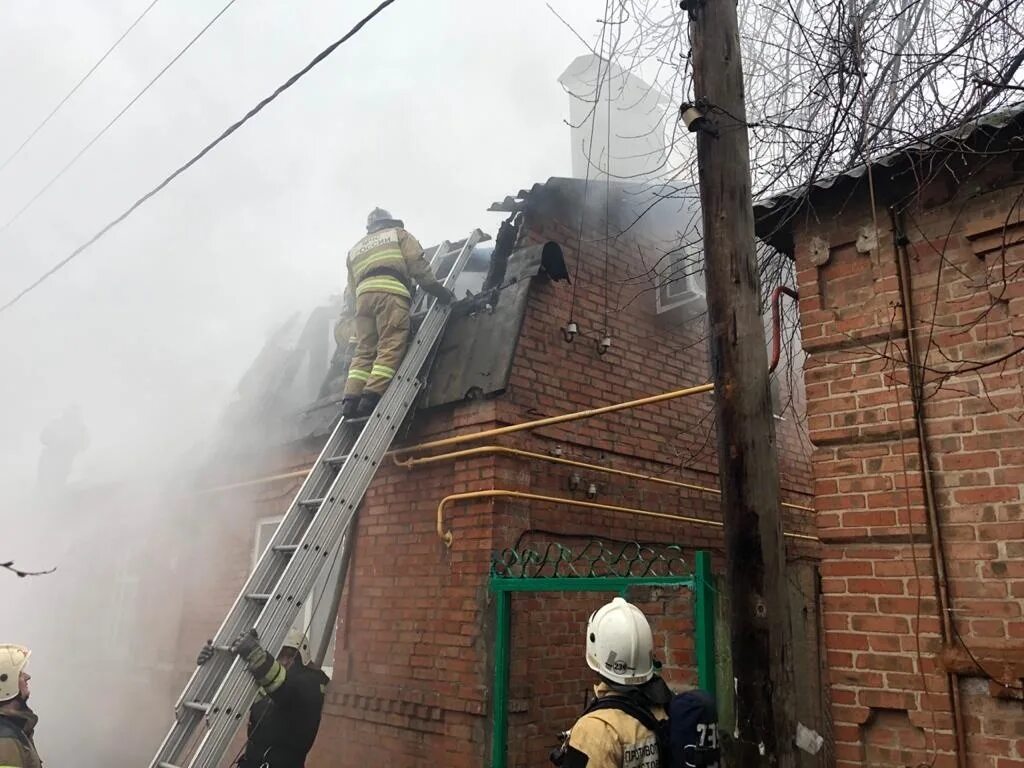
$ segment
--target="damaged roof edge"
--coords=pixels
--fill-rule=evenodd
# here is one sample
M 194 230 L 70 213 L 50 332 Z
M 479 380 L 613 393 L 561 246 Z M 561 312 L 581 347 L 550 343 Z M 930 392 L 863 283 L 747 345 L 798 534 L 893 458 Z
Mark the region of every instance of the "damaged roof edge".
M 526 209 L 531 198 L 535 199 L 544 193 L 560 191 L 567 194 L 582 195 L 587 189 L 587 180 L 583 178 L 553 176 L 542 182 L 537 182 L 528 189 L 521 189 L 514 195 L 506 195 L 503 200 L 494 202 L 488 207 L 488 212 L 507 213 L 516 213 Z M 669 180 L 631 181 L 616 179 L 611 182 L 611 186 L 617 191 L 628 193 L 644 193 L 659 194 L 667 198 L 673 198 L 683 191 L 693 189 L 692 184 Z M 595 194 L 604 187 L 603 182 L 600 186 L 590 183 L 591 194 Z
M 482 293 L 455 306 L 447 328 L 439 344 L 418 409 L 423 410 L 473 399 L 498 395 L 507 388 L 528 304 L 528 298 L 535 279 L 545 277 L 553 281 L 568 280 L 569 276 L 561 247 L 552 240 L 511 251 L 502 285 Z
M 791 244 L 792 238 L 787 227 L 799 209 L 805 204 L 821 197 L 832 190 L 849 189 L 867 176 L 869 169 L 883 168 L 895 175 L 913 163 L 934 154 L 977 148 L 983 137 L 990 141 L 1003 137 L 1011 141 L 1024 133 L 1024 102 L 1019 102 L 1003 109 L 994 111 L 965 122 L 953 128 L 931 134 L 888 154 L 840 173 L 795 187 L 754 202 L 755 228 L 758 236 L 776 246 Z

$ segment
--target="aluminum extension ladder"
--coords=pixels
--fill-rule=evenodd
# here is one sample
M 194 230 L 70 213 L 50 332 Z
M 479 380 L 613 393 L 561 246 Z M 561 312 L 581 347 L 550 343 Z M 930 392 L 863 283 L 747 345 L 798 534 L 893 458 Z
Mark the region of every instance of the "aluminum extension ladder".
M 445 328 L 451 307 L 432 302 L 392 383 L 368 419 L 339 421 L 260 559 L 212 641 L 216 653 L 205 665 L 197 667 L 175 706 L 175 721 L 151 763 L 149 768 L 216 768 L 244 721 L 258 689 L 242 660 L 229 651 L 230 644 L 244 631 L 255 628 L 265 649 L 276 654 L 324 567 L 330 568 L 343 543 L 350 546 L 349 526 L 385 454 L 413 404 L 423 382 L 420 376 Z M 447 241 L 436 249 L 430 264 L 435 271 L 448 257 L 456 256 L 442 284 L 452 290 L 475 245 L 490 238 L 478 229 L 454 248 Z M 421 295 L 415 307 L 427 306 L 428 298 Z

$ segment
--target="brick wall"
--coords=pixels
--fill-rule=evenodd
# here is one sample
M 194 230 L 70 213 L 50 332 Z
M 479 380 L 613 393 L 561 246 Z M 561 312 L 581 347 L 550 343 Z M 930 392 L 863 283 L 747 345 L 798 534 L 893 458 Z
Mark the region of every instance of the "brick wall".
M 360 510 L 356 547 L 339 613 L 333 673 L 320 736 L 308 763 L 312 766 L 362 766 L 368 759 L 391 766 L 480 766 L 489 756 L 494 612 L 487 581 L 492 553 L 523 541 L 644 541 L 679 544 L 688 560 L 698 548 L 712 550 L 716 568 L 722 565 L 720 529 L 662 518 L 516 499 L 490 498 L 456 501 L 446 506 L 443 519 L 454 540 L 448 549 L 435 533 L 438 502 L 449 493 L 501 489 L 584 500 L 592 483 L 596 503 L 712 521 L 720 520 L 717 495 L 670 483 L 715 487 L 717 480 L 711 397 L 702 395 L 486 442 L 663 478 L 666 484 L 493 453 L 409 469 L 384 463 Z M 656 315 L 651 282 L 640 254 L 655 261 L 656 245 L 645 241 L 642 227 L 610 244 L 605 278 L 604 222 L 596 215 L 582 232 L 583 254 L 576 253 L 579 202 L 570 187 L 557 186 L 528 212 L 522 243 L 556 240 L 563 246 L 574 284 L 534 281 L 507 391 L 502 396 L 418 414 L 406 444 L 645 396 L 707 382 L 708 366 L 702 321 L 670 324 Z M 592 677 L 583 660 L 583 628 L 588 615 L 612 595 L 548 595 L 514 598 L 511 704 L 510 764 L 544 764 L 555 732 L 571 724 Z M 218 565 L 195 580 L 198 607 L 182 631 L 182 648 L 195 649 L 217 624 L 246 575 L 256 520 L 283 511 L 297 482 L 235 492 L 221 499 L 217 519 L 202 522 L 225 542 Z M 690 594 L 639 594 L 651 616 L 670 680 L 681 685 L 695 682 Z M 798 438 L 797 418 L 779 422 L 784 500 L 807 504 L 811 488 L 808 458 Z M 267 475 L 305 464 L 313 454 L 296 453 L 264 466 Z M 570 305 L 584 335 L 567 345 L 561 333 Z M 603 333 L 606 294 L 612 349 L 598 356 L 594 342 Z M 814 529 L 808 513 L 787 514 L 788 529 L 806 533 Z M 813 547 L 792 544 L 793 556 L 814 555 Z M 578 489 L 569 488 L 574 470 L 581 476 Z
M 1019 698 L 1024 666 L 1024 525 L 1020 498 L 1024 473 L 1022 384 L 1024 380 L 1019 335 L 1024 329 L 1024 285 L 1019 278 L 1024 252 L 1018 185 L 1005 186 L 1010 162 L 1001 158 L 984 170 L 972 159 L 965 183 L 931 182 L 904 211 L 914 311 L 911 324 L 925 370 L 924 428 L 949 579 L 955 635 L 943 641 L 927 512 L 922 458 L 909 379 L 907 335 L 889 212 L 879 207 L 873 216 L 864 194 L 850 196 L 842 210 L 819 206 L 816 221 L 798 226 L 795 235 L 807 400 L 818 529 L 823 545 L 821 570 L 837 766 L 954 765 L 949 669 L 965 673 L 959 681 L 970 766 L 1024 766 L 1024 743 Z M 985 673 L 1003 680 L 1010 688 L 989 681 Z M 983 674 L 964 648 L 982 662 Z
M 447 550 L 433 531 L 437 501 L 447 493 L 499 488 L 583 500 L 591 483 L 597 487 L 593 502 L 711 520 L 721 519 L 716 496 L 689 489 L 503 455 L 488 455 L 409 470 L 388 467 L 378 476 L 362 510 L 352 574 L 342 606 L 335 677 L 313 765 L 357 765 L 369 749 L 392 765 L 480 765 L 489 750 L 494 611 L 485 585 L 491 552 L 525 541 L 635 540 L 679 543 L 688 559 L 696 549 L 722 550 L 719 529 L 657 518 L 516 499 L 490 499 L 456 502 L 445 511 L 445 525 L 453 532 L 453 546 Z M 609 323 L 613 343 L 608 355 L 598 356 L 594 344 L 604 330 L 606 271 L 602 221 L 596 217 L 581 234 L 585 252 L 577 260 L 577 202 L 558 190 L 529 211 L 521 243 L 555 240 L 563 246 L 574 286 L 540 280 L 533 286 L 507 392 L 499 398 L 421 416 L 409 442 L 621 401 L 706 382 L 708 368 L 701 321 L 667 327 L 656 315 L 650 285 L 637 278 L 645 268 L 636 255 L 643 236 L 622 238 L 609 246 Z M 509 764 L 544 764 L 556 731 L 571 724 L 592 678 L 583 661 L 582 633 L 587 615 L 612 595 L 547 595 L 514 598 Z M 711 397 L 703 395 L 487 442 L 699 485 L 717 485 Z M 666 654 L 670 679 L 679 684 L 694 682 L 689 594 L 674 594 L 645 601 Z M 783 483 L 786 500 L 807 502 L 809 469 L 791 423 L 780 428 L 780 438 L 790 450 Z M 570 304 L 583 334 L 570 345 L 561 336 Z M 787 522 L 794 531 L 811 531 L 809 516 L 793 514 Z M 623 280 L 635 284 L 636 297 L 615 288 Z M 568 481 L 577 470 L 580 486 L 572 491 Z

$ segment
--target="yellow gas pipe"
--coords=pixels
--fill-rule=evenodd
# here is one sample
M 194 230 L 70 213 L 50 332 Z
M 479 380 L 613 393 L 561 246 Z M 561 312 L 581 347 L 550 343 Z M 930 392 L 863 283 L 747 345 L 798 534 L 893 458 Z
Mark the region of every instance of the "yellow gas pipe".
M 653 404 L 682 397 L 713 391 L 713 384 L 707 384 L 676 390 L 625 402 L 515 424 L 474 433 L 464 434 L 394 450 L 384 455 L 393 455 L 421 452 L 425 450 L 453 445 L 550 425 L 574 421 L 636 407 Z M 296 477 L 301 477 L 311 471 L 312 466 L 304 470 L 203 489 L 198 494 L 211 493 Z M 403 463 L 396 458 L 397 463 Z
M 703 525 L 722 529 L 724 524 L 718 521 L 675 515 L 634 508 L 542 495 L 519 491 L 500 489 L 491 489 L 479 491 L 459 493 L 446 496 L 439 503 L 437 509 L 437 534 L 445 543 L 446 547 L 452 547 L 453 533 L 444 529 L 444 509 L 451 502 L 475 499 L 509 497 L 573 506 L 659 518 L 699 525 Z M 820 541 L 815 536 L 785 532 L 784 536 L 795 539 L 816 542 Z
M 706 384 L 672 391 L 630 401 L 520 423 L 469 434 L 458 435 L 396 450 L 395 454 L 419 452 L 526 430 L 583 419 L 687 396 L 705 393 L 713 391 L 713 384 Z
M 667 479 L 662 477 L 613 468 L 499 445 L 486 445 L 427 457 L 402 459 L 395 455 L 391 457 L 396 465 L 410 469 L 422 465 L 488 454 L 502 454 L 523 457 L 532 460 L 542 461 L 627 477 L 694 491 L 721 495 L 721 491 L 716 488 Z M 782 502 L 781 507 L 800 511 L 815 512 L 811 507 Z

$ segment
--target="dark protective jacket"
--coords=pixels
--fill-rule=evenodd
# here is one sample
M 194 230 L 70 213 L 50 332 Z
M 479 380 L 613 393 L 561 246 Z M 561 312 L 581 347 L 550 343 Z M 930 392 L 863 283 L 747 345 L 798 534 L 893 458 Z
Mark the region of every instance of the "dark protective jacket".
M 313 746 L 320 724 L 325 688 L 330 679 L 321 671 L 296 662 L 289 669 L 272 672 L 275 676 L 284 671 L 283 683 L 264 687 L 250 711 L 247 743 L 239 768 L 304 768 L 306 755 Z
M 26 704 L 10 702 L 0 706 L 0 768 L 41 768 L 42 764 L 34 745 L 33 734 L 38 718 Z

